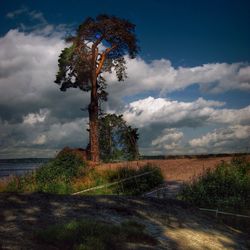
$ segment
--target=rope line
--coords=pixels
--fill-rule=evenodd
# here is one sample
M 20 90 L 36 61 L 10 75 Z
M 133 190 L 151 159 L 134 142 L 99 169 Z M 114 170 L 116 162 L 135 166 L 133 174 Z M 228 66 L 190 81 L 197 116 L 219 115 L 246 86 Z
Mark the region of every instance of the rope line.
M 250 218 L 250 216 L 245 215 L 237 214 L 226 212 L 221 211 L 213 209 L 199 208 L 199 209 L 203 211 L 207 211 L 216 212 L 216 214 L 222 214 L 234 216 L 246 218 Z
M 153 171 L 155 170 L 151 171 L 141 174 L 126 178 L 119 181 L 118 181 L 111 183 L 106 184 L 97 186 L 95 187 L 90 188 L 80 191 L 74 193 L 71 195 L 76 195 L 78 194 L 87 192 L 93 190 L 101 189 L 105 187 L 108 187 L 121 183 L 131 179 L 135 179 L 133 178 L 144 176 L 149 174 L 153 172 L 155 172 Z

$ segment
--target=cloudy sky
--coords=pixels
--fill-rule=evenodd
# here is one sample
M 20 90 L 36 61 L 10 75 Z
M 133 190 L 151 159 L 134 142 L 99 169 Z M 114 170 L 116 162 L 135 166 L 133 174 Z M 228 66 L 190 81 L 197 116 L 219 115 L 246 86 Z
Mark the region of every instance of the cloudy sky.
M 0 1 L 0 154 L 0 158 L 41 157 L 51 157 L 64 146 L 85 147 L 88 141 L 87 127 L 88 119 L 87 113 L 81 110 L 89 103 L 89 93 L 74 89 L 62 93 L 54 82 L 57 71 L 57 62 L 59 53 L 66 45 L 63 38 L 71 32 L 88 16 L 94 17 L 101 13 L 113 14 L 127 19 L 136 24 L 136 31 L 141 49 L 137 58 L 133 60 L 127 59 L 127 71 L 128 77 L 125 82 L 118 82 L 113 74 L 105 75 L 108 84 L 109 100 L 104 107 L 106 111 L 122 114 L 129 124 L 139 128 L 140 137 L 139 144 L 141 154 L 156 155 L 245 152 L 250 150 L 250 34 L 249 26 L 250 20 L 250 1 L 160 1 L 134 1 L 74 1 L 22 1 Z

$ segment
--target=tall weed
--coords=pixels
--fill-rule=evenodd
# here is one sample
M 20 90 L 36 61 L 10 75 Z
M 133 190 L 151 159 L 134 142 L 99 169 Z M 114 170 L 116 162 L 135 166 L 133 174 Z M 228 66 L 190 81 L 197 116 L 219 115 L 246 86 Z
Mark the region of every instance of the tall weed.
M 250 163 L 245 160 L 247 159 L 240 157 L 232 159 L 231 163 L 227 163 L 223 162 L 214 170 L 209 170 L 197 180 L 191 184 L 184 187 L 180 194 L 180 198 L 198 206 L 214 207 L 221 208 L 226 208 L 230 210 L 236 210 L 250 206 Z

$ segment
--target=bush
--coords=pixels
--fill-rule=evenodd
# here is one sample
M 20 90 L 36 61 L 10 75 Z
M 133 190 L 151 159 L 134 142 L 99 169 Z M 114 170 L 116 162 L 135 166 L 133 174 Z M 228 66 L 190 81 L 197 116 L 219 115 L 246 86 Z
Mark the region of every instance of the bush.
M 226 163 L 221 163 L 214 171 L 208 170 L 206 173 L 193 183 L 184 187 L 184 188 L 180 194 L 180 198 L 184 200 L 188 201 L 198 206 L 214 207 L 221 208 L 226 208 L 229 210 L 235 210 L 243 208 L 250 205 L 250 177 L 249 173 L 250 169 L 250 164 L 243 158 L 233 158 L 230 164 Z
M 36 178 L 35 173 L 31 173 L 24 176 L 13 176 L 8 183 L 5 188 L 4 191 L 11 192 L 31 192 L 36 191 Z
M 127 195 L 138 195 L 151 190 L 156 187 L 163 183 L 163 177 L 160 168 L 157 167 L 149 164 L 146 165 L 138 169 L 126 168 L 120 168 L 116 170 L 107 172 L 107 178 L 108 182 L 114 182 L 118 181 L 135 176 L 140 175 L 144 175 L 142 176 L 136 177 L 125 181 L 118 184 L 112 187 L 112 192 L 115 193 L 119 193 Z M 149 174 L 145 174 L 149 172 L 152 172 Z
M 78 176 L 86 169 L 86 165 L 83 159 L 78 153 L 71 150 L 64 150 L 59 153 L 57 157 L 45 165 L 38 169 L 34 173 L 23 176 L 15 177 L 7 184 L 5 191 L 12 192 L 31 192 L 38 191 L 54 193 L 63 194 L 67 194 L 72 192 L 72 179 Z
M 88 174 L 83 177 L 85 178 L 77 179 L 73 186 L 74 186 L 75 191 L 78 191 L 102 185 L 105 187 L 98 189 L 89 191 L 83 194 L 94 195 L 119 194 L 126 195 L 139 195 L 151 190 L 156 187 L 163 183 L 163 177 L 160 168 L 150 165 L 146 165 L 137 169 L 125 167 L 118 168 L 114 170 L 101 170 L 91 169 Z M 133 177 L 135 176 L 143 174 L 148 172 L 152 172 L 150 174 L 137 177 Z M 111 186 L 107 185 L 115 182 L 119 182 Z M 129 179 L 122 182 L 119 181 L 129 178 Z
M 37 187 L 39 191 L 58 193 L 62 194 L 65 193 L 70 193 L 72 189 L 70 184 L 73 178 L 78 176 L 82 170 L 86 167 L 86 165 L 82 158 L 78 155 L 71 151 L 66 151 L 61 153 L 53 160 L 46 165 L 37 170 L 36 175 Z

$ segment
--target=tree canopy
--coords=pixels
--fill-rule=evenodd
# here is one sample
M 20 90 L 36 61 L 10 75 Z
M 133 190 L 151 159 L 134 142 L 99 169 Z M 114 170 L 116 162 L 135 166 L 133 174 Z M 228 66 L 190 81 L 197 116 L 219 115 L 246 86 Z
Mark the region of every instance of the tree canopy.
M 88 91 L 91 90 L 91 82 L 93 66 L 93 60 L 96 61 L 96 76 L 100 78 L 98 80 L 99 93 L 99 97 L 102 97 L 101 92 L 103 89 L 101 84 L 104 80 L 100 73 L 107 72 L 111 72 L 112 68 L 116 72 L 117 78 L 120 81 L 126 79 L 126 69 L 124 55 L 128 54 L 130 58 L 134 58 L 138 52 L 138 48 L 136 38 L 134 33 L 135 29 L 135 25 L 124 19 L 121 19 L 114 16 L 100 15 L 95 18 L 97 19 L 88 18 L 81 24 L 77 30 L 75 35 L 67 37 L 66 41 L 72 43 L 70 47 L 65 48 L 60 55 L 58 62 L 59 70 L 55 82 L 60 85 L 60 90 L 65 91 L 69 88 L 78 88 L 84 91 Z M 103 48 L 98 47 L 101 43 Z
M 139 155 L 137 142 L 139 138 L 138 130 L 137 128 L 133 128 L 127 124 L 122 115 L 108 114 L 100 118 L 99 127 L 99 133 L 100 153 L 102 161 L 127 160 L 133 160 L 138 159 Z

